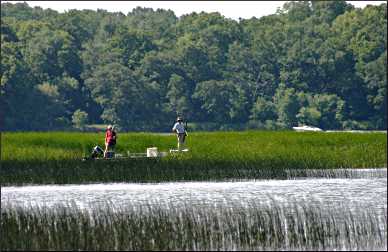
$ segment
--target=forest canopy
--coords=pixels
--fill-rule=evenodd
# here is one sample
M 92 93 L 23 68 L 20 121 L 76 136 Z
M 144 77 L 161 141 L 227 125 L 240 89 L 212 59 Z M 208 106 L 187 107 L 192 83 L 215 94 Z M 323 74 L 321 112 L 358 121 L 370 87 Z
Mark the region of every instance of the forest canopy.
M 168 131 L 177 115 L 182 116 L 198 128 L 203 130 L 252 129 L 284 129 L 303 124 L 311 125 L 325 129 L 387 129 L 387 3 L 359 9 L 344 1 L 295 1 L 287 3 L 273 15 L 236 21 L 226 18 L 219 13 L 192 13 L 178 17 L 170 10 L 137 7 L 127 14 L 108 12 L 104 10 L 72 10 L 62 13 L 50 9 L 32 8 L 26 3 L 1 3 L 1 130 L 35 130 L 82 129 L 85 124 L 116 124 L 123 130 L 138 131 Z

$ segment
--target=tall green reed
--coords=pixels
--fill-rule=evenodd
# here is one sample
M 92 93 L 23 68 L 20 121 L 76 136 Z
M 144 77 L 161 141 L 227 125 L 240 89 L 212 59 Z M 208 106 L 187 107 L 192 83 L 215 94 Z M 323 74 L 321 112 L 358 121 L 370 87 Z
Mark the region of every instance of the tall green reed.
M 327 209 L 320 206 L 313 206 L 306 204 L 298 204 L 284 205 L 273 202 L 267 206 L 252 201 L 247 208 L 234 208 L 185 205 L 180 208 L 168 207 L 156 204 L 145 204 L 141 208 L 129 207 L 122 208 L 110 205 L 96 207 L 90 210 L 83 210 L 74 205 L 58 205 L 52 208 L 40 207 L 17 207 L 10 205 L 3 206 L 1 221 L 2 236 L 1 245 L 2 250 L 379 250 L 387 248 L 386 209 L 380 211 L 362 208 L 354 210 L 343 207 Z
M 94 145 L 103 145 L 104 134 L 100 133 L 75 133 L 61 132 L 39 133 L 34 132 L 24 133 L 3 133 L 1 183 L 5 184 L 36 183 L 83 183 L 99 181 L 155 181 L 178 180 L 207 180 L 237 178 L 285 178 L 286 170 L 380 167 L 386 167 L 387 159 L 386 153 L 387 147 L 386 134 L 376 133 L 361 134 L 349 133 L 318 133 L 272 132 L 248 131 L 246 132 L 233 132 L 191 133 L 187 141 L 190 152 L 173 155 L 160 159 L 152 160 L 94 161 L 81 163 L 82 157 L 90 152 Z M 166 135 L 142 133 L 124 133 L 119 135 L 117 153 L 138 152 L 145 152 L 147 147 L 157 146 L 160 151 L 167 151 L 171 148 L 175 148 L 176 140 L 174 135 Z

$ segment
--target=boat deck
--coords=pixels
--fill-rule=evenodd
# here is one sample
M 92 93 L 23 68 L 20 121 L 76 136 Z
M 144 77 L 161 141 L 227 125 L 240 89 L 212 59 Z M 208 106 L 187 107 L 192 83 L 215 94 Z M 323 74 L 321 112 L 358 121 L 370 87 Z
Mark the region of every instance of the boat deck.
M 99 157 L 95 158 L 85 157 L 84 156 L 83 161 L 90 160 L 95 160 L 114 161 L 126 160 L 135 159 L 149 159 L 153 160 L 168 156 L 168 155 L 172 155 L 182 153 L 186 153 L 190 150 L 186 149 L 180 151 L 175 149 L 170 149 L 169 153 L 167 152 L 158 152 L 156 156 L 147 156 L 147 153 L 133 153 L 127 152 L 127 156 L 119 153 L 115 154 L 115 156 L 110 158 Z

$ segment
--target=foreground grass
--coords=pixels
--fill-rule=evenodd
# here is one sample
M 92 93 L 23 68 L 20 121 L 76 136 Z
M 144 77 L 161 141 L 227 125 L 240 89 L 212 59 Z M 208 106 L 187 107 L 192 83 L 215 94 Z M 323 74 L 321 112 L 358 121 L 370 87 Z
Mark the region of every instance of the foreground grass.
M 93 146 L 98 145 L 103 146 L 104 133 L 73 133 L 61 132 L 39 133 L 2 133 L 2 140 L 1 157 L 2 161 L 1 184 L 44 183 L 70 183 L 144 181 L 197 180 L 208 180 L 238 178 L 279 178 L 287 176 L 286 170 L 300 170 L 303 176 L 303 170 L 314 169 L 386 167 L 387 161 L 387 143 L 386 134 L 378 133 L 319 133 L 273 132 L 247 131 L 237 132 L 190 133 L 187 142 L 190 152 L 153 160 L 96 161 L 84 162 L 80 161 L 83 156 L 89 154 Z M 157 147 L 161 151 L 167 151 L 176 145 L 175 135 L 148 134 L 144 133 L 126 133 L 119 135 L 118 143 L 116 152 L 125 154 L 129 151 L 133 153 L 145 152 L 148 147 Z
M 247 209 L 184 206 L 180 208 L 171 207 L 167 210 L 164 206 L 146 204 L 139 209 L 129 207 L 122 209 L 109 205 L 105 207 L 101 206 L 88 211 L 78 209 L 75 205 L 61 205 L 51 208 L 27 208 L 2 205 L 1 222 L 2 237 L 1 242 L 1 250 L 102 250 L 204 250 L 208 251 L 221 250 L 380 250 L 386 250 L 387 230 L 386 209 L 380 211 L 361 208 L 353 210 L 342 207 L 326 209 L 306 204 L 293 204 L 286 206 L 274 202 L 268 206 L 251 202 Z

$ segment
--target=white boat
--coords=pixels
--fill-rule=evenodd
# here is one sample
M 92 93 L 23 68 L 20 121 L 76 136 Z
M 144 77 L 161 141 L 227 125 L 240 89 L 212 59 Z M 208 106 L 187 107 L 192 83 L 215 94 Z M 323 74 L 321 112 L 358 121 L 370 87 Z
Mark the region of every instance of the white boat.
M 303 125 L 304 126 L 292 127 L 295 131 L 301 132 L 310 131 L 317 132 L 322 131 L 322 129 L 315 127 L 311 126 Z

